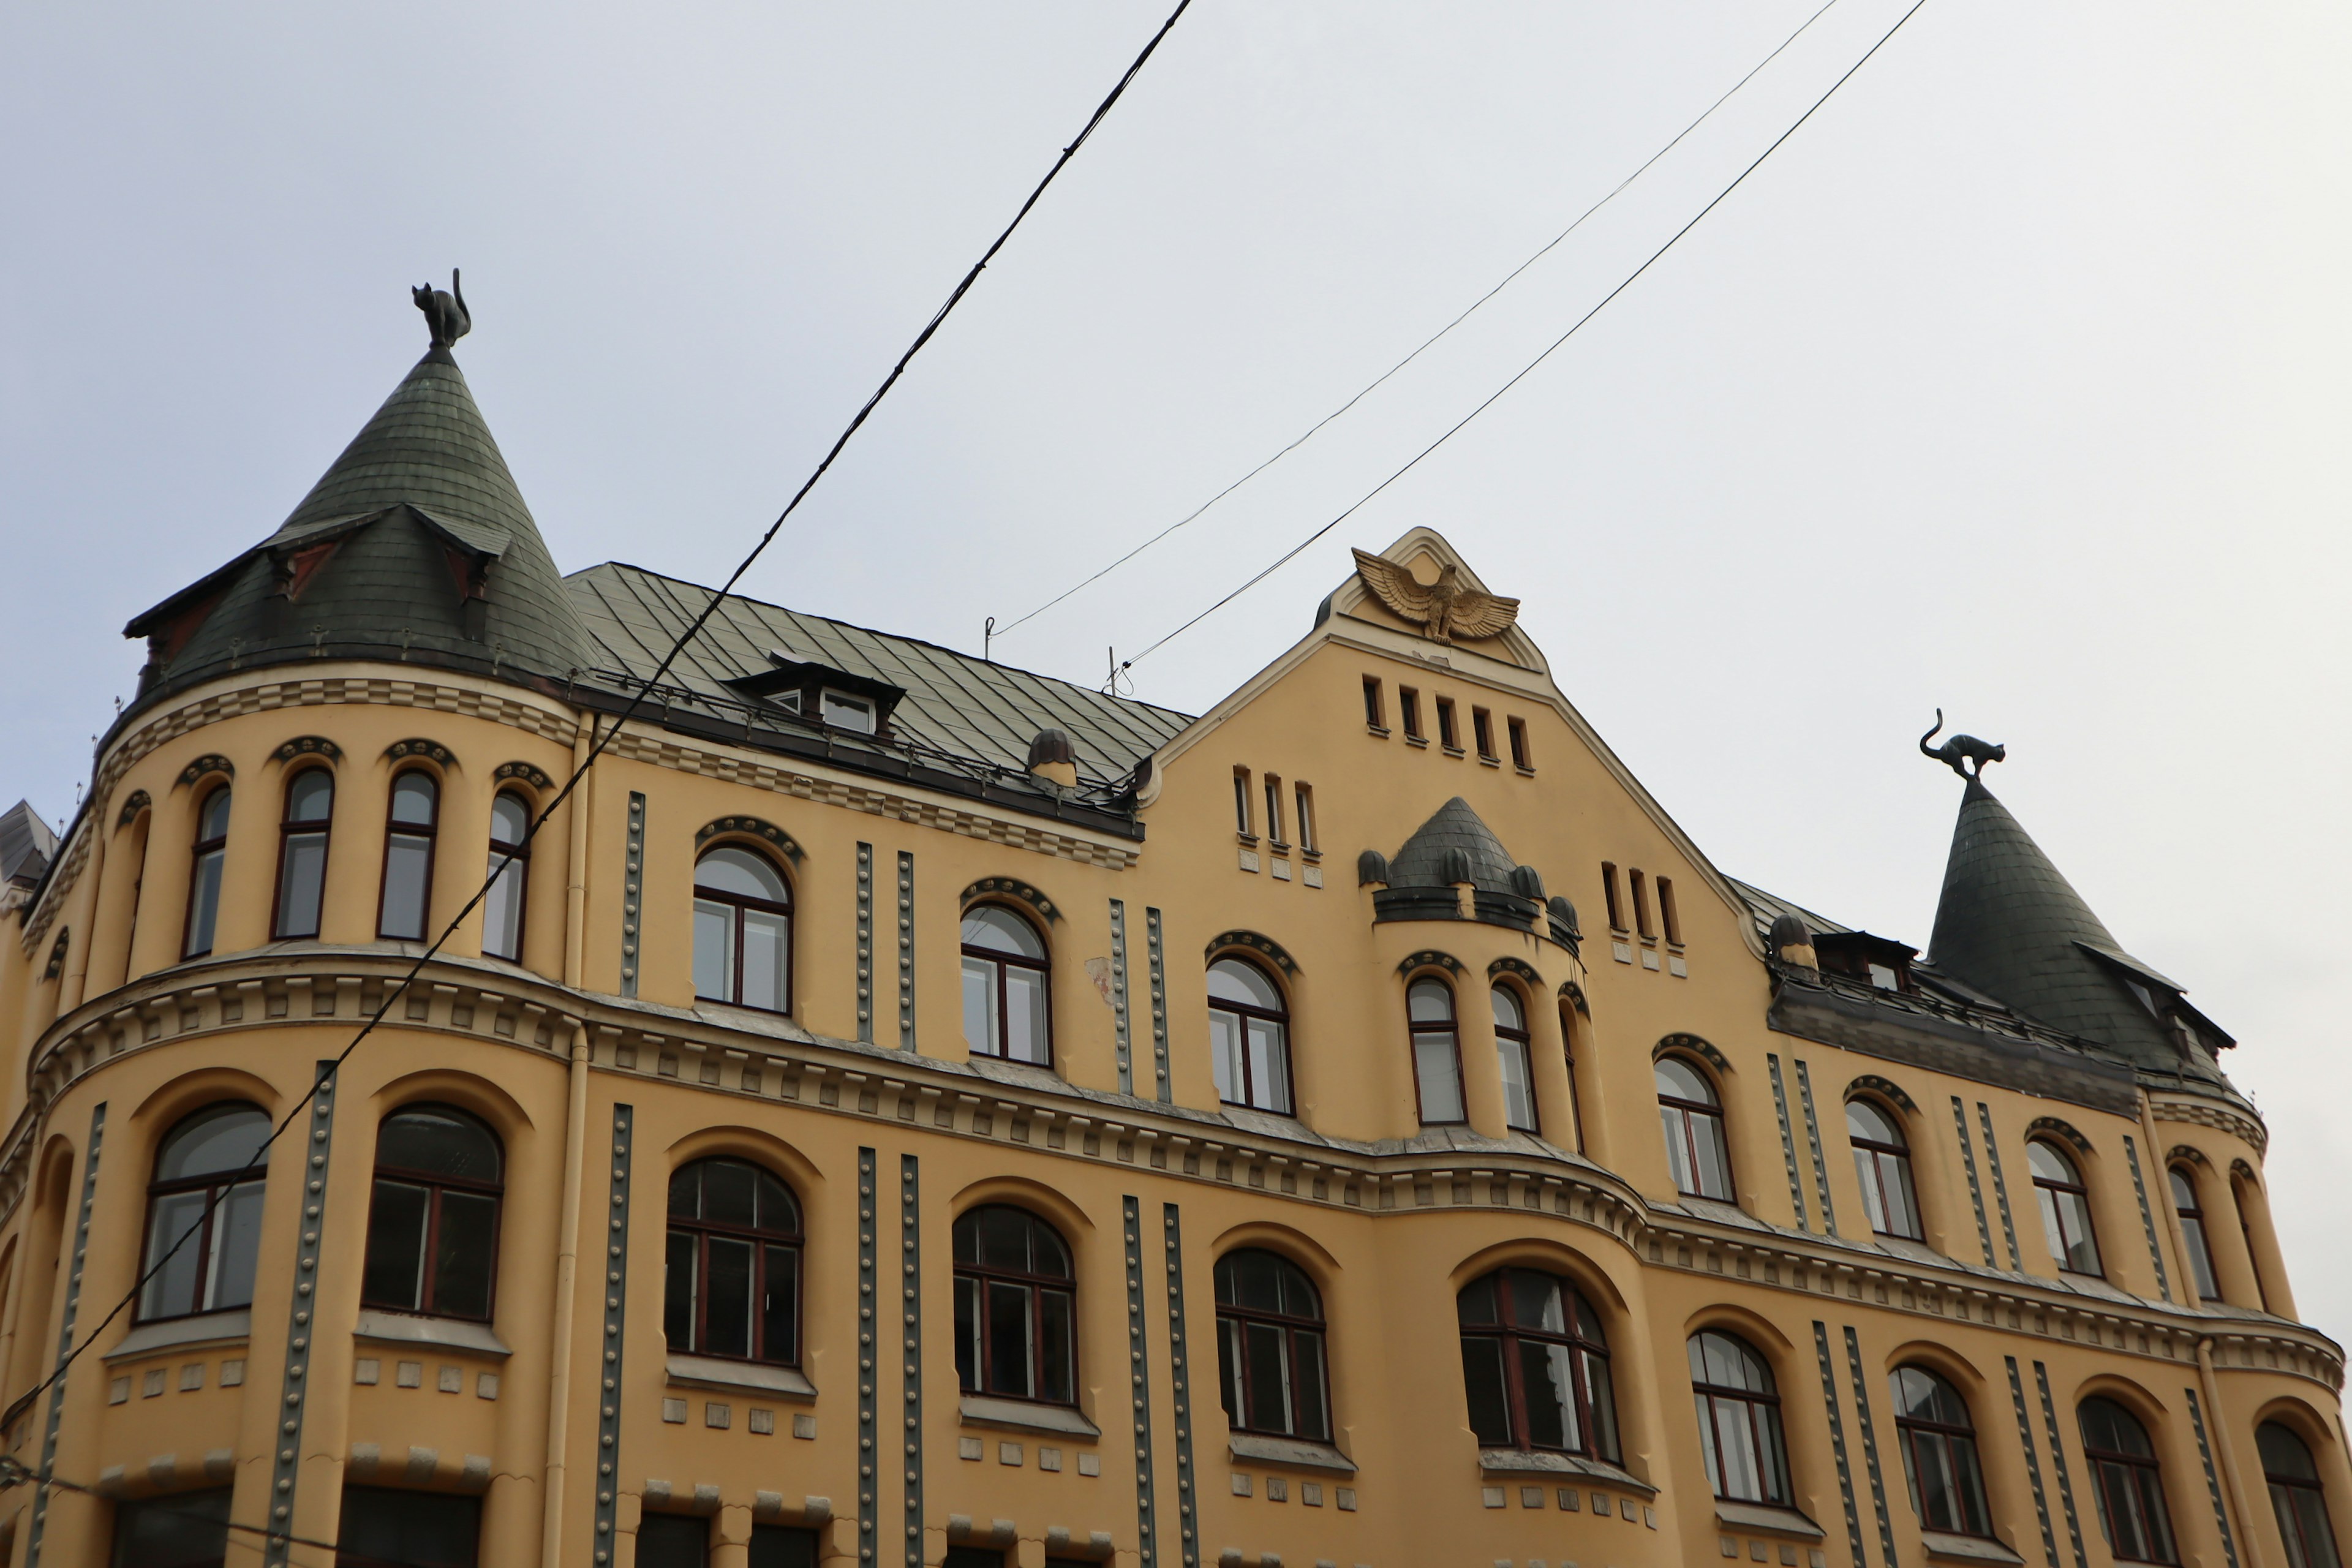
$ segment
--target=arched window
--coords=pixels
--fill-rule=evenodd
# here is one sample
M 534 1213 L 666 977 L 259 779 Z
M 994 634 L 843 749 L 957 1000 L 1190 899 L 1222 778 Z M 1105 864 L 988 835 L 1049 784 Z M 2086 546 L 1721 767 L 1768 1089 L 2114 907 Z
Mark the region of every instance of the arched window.
M 1720 1101 L 1712 1084 L 1699 1069 L 1683 1058 L 1667 1055 L 1655 1060 L 1654 1075 L 1670 1169 L 1679 1193 L 1727 1202 L 1734 1200 Z
M 492 882 L 484 900 L 483 950 L 486 954 L 517 962 L 521 959 L 529 866 L 527 837 L 531 813 L 526 801 L 518 792 L 507 791 L 495 796 L 491 813 L 488 873 Z M 770 868 L 767 886 L 781 889 L 782 882 Z M 782 905 L 789 900 L 780 898 L 772 901 Z M 773 1010 L 785 1010 L 780 1004 Z
M 2146 1428 L 2131 1413 L 2111 1399 L 2095 1396 L 2080 1404 L 2078 1416 L 2085 1458 L 2092 1471 L 2102 1522 L 2113 1554 L 2118 1561 L 2170 1564 L 2178 1561 L 2169 1525 L 2159 1464 Z
M 222 885 L 232 790 L 224 784 L 211 791 L 198 809 L 195 841 L 194 845 L 189 905 L 183 957 L 193 958 L 209 954 L 214 944 Z
M 688 1163 L 674 1173 L 669 1185 L 664 1328 L 670 1351 L 788 1365 L 798 1364 L 802 1226 L 800 1209 L 789 1188 L 770 1172 L 744 1161 L 718 1156 Z
M 1409 985 L 1408 1011 L 1420 1121 L 1423 1125 L 1460 1124 L 1466 1121 L 1453 991 L 1444 981 L 1425 975 Z
M 988 1205 L 968 1211 L 953 1226 L 956 1355 L 961 1386 L 965 1393 L 1063 1405 L 1075 1402 L 1076 1331 L 1073 1274 L 1068 1249 L 1053 1227 L 1021 1208 Z
M 321 766 L 299 771 L 287 783 L 273 935 L 278 940 L 317 937 L 320 927 L 334 790 L 333 773 Z
M 393 783 L 388 817 L 385 860 L 379 918 L 379 937 L 390 940 L 423 941 L 428 917 L 437 824 L 438 784 L 432 774 L 419 768 L 401 773 Z
M 1621 1456 L 1606 1341 L 1598 1314 L 1567 1279 L 1547 1272 L 1509 1267 L 1476 1279 L 1457 1295 L 1457 1317 L 1471 1426 L 1483 1447 L 1576 1452 L 1615 1462 Z
M 1891 1113 L 1874 1101 L 1860 1099 L 1849 1101 L 1846 1110 L 1849 1133 L 1865 1208 L 1875 1232 L 1920 1241 L 1924 1236 L 1915 1192 L 1910 1155 L 1900 1124 Z
M 2257 1305 L 2266 1311 L 2270 1310 L 2267 1288 L 2263 1276 L 2263 1249 L 2257 1247 L 2256 1214 L 2267 1215 L 2266 1202 L 2249 1168 L 2242 1162 L 2234 1162 L 2231 1179 L 2231 1192 L 2246 1252 L 2248 1264 L 2257 1296 Z
M 1718 1331 L 1705 1331 L 1687 1341 L 1687 1352 L 1706 1471 L 1717 1499 L 1788 1507 L 1791 1497 L 1779 1396 L 1771 1372 L 1762 1358 L 1741 1340 Z
M 1289 1018 L 1282 993 L 1271 977 L 1252 962 L 1228 956 L 1210 964 L 1207 979 L 1213 1075 L 1223 1101 L 1288 1115 L 1294 1109 L 1288 1058 Z
M 1968 1406 L 1956 1389 L 1939 1374 L 1919 1366 L 1897 1368 L 1890 1377 L 1896 1426 L 1914 1506 L 1925 1529 L 1979 1537 L 1992 1536 L 1977 1443 Z
M 1045 1066 L 1052 1064 L 1048 953 L 1042 937 L 1029 921 L 1001 905 L 975 904 L 965 911 L 961 923 L 964 1030 L 970 1052 Z
M 1265 1250 L 1241 1249 L 1219 1258 L 1214 1272 L 1222 1396 L 1225 1412 L 1234 1429 L 1328 1443 L 1330 1436 L 1323 1317 L 1318 1292 L 1302 1270 L 1286 1259 Z
M 2222 1298 L 2212 1264 L 2205 1222 L 2193 1172 L 2182 1165 L 2175 1164 L 2168 1169 L 2168 1184 L 2187 1247 L 2196 1289 L 2201 1300 L 2217 1301 Z
M 379 1131 L 362 1285 L 362 1305 L 437 1317 L 488 1321 L 492 1312 L 503 1168 L 502 1148 L 495 1133 L 475 1117 L 450 1107 L 428 1104 L 407 1107 L 384 1119 Z
M 792 963 L 790 889 L 780 872 L 764 858 L 746 848 L 729 846 L 710 850 L 696 866 L 694 975 L 697 996 L 779 1013 L 790 1011 Z
M 2087 1189 L 2073 1159 L 2048 1139 L 2035 1139 L 2027 1145 L 2032 1173 L 2050 1251 L 2061 1270 L 2095 1276 L 2103 1273 L 2088 1199 Z
M 2322 1482 L 2311 1450 L 2299 1435 L 2279 1422 L 2267 1422 L 2257 1427 L 2257 1445 L 2281 1534 L 2286 1549 L 2288 1568 L 2341 1568 L 2341 1561 L 2325 1500 Z
M 1499 1068 L 1507 1127 L 1534 1132 L 1539 1130 L 1531 1061 L 1531 1038 L 1525 1005 L 1518 992 L 1508 984 L 1497 983 L 1491 987 L 1491 999 L 1496 1038 Z
M 239 1180 L 257 1161 L 272 1125 L 264 1111 L 247 1102 L 226 1102 L 204 1108 L 181 1121 L 163 1138 L 151 1186 L 142 1271 L 154 1270 L 141 1297 L 139 1319 L 145 1321 L 246 1307 L 251 1302 L 266 1180 L 258 1171 Z

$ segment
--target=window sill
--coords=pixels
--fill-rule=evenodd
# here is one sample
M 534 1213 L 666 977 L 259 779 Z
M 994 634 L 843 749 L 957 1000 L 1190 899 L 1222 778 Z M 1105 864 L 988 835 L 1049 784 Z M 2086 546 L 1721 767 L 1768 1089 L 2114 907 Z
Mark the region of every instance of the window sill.
M 150 1323 L 133 1328 L 115 1348 L 101 1357 L 108 1363 L 149 1354 L 164 1349 L 180 1350 L 206 1346 L 243 1342 L 248 1339 L 252 1323 L 249 1307 Z
M 1482 765 L 1499 769 L 1501 763 L 1500 758 L 1481 754 L 1478 759 Z
M 1642 1481 L 1615 1465 L 1580 1456 L 1534 1450 L 1481 1448 L 1479 1456 L 1480 1468 L 1494 1475 L 1568 1474 L 1581 1476 L 1639 1492 L 1644 1496 L 1656 1496 L 1658 1489 Z
M 1465 749 L 1457 746 L 1444 745 L 1440 748 L 1447 756 L 1457 759 L 1463 758 L 1467 754 Z
M 1234 1458 L 1353 1475 L 1358 1468 L 1334 1446 L 1325 1443 L 1235 1432 L 1230 1436 L 1229 1449 Z
M 1515 764 L 1515 772 L 1524 777 L 1534 777 L 1537 772 L 1533 767 L 1523 764 Z
M 961 1397 L 961 1417 L 963 1424 L 1099 1438 L 1100 1429 L 1074 1408 L 997 1397 L 965 1394 Z
M 1425 748 L 1428 744 L 1427 738 L 1408 733 L 1406 739 L 1409 745 L 1418 748 Z
M 510 1349 L 488 1324 L 362 1308 L 357 1316 L 354 1338 L 384 1342 L 432 1345 L 506 1358 L 511 1354 Z
M 1931 1559 L 1979 1563 L 2021 1564 L 2024 1560 L 1998 1541 L 1923 1529 L 1921 1536 L 1924 1550 Z
M 798 1370 L 783 1366 L 672 1352 L 667 1357 L 667 1379 L 673 1384 L 723 1390 L 760 1393 L 784 1399 L 814 1403 L 817 1394 L 812 1383 Z
M 1390 729 L 1384 726 L 1367 725 L 1369 734 L 1382 739 L 1389 738 L 1391 732 Z
M 1769 1531 L 1812 1541 L 1826 1540 L 1825 1531 L 1811 1519 L 1794 1509 L 1717 1500 L 1715 1506 L 1718 1523 L 1727 1529 Z

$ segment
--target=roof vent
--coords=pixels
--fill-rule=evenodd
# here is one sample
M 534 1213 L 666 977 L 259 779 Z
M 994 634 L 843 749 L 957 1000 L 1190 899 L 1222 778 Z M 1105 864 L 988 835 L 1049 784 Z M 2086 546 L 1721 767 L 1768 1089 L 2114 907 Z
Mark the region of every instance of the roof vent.
M 1063 788 L 1076 787 L 1076 778 L 1074 749 L 1070 737 L 1059 728 L 1048 727 L 1038 731 L 1030 742 L 1026 765 L 1030 773 Z
M 1783 962 L 1809 968 L 1819 969 L 1819 961 L 1813 944 L 1812 934 L 1803 920 L 1793 912 L 1780 914 L 1773 922 L 1768 941 L 1768 947 L 1772 955 Z

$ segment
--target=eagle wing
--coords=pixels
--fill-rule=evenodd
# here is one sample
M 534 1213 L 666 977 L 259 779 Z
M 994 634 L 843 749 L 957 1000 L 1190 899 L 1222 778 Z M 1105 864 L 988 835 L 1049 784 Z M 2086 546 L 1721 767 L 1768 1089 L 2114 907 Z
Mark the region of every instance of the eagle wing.
M 1453 637 L 1473 639 L 1493 637 L 1515 624 L 1521 600 L 1498 596 L 1474 590 L 1465 590 L 1455 598 L 1448 616 L 1448 629 Z
M 1402 618 L 1426 626 L 1431 620 L 1435 600 L 1432 590 L 1420 584 L 1405 568 L 1382 557 L 1356 549 L 1353 553 L 1358 571 L 1381 604 Z

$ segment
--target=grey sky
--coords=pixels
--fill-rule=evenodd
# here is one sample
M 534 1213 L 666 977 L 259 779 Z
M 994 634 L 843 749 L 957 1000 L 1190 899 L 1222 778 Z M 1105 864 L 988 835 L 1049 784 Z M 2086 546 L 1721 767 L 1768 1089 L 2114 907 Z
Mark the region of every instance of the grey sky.
M 1706 224 L 1503 405 L 1296 564 L 1136 670 L 1140 696 L 1204 706 L 1297 637 L 1357 545 L 1436 525 L 1524 612 L 1566 690 L 1723 868 L 1875 931 L 1926 942 L 1958 786 L 1911 750 L 1934 709 L 2011 750 L 1990 781 L 2116 932 L 2243 1041 L 2227 1066 L 2270 1118 L 2274 1199 L 2305 1317 L 2352 1338 L 2352 1268 L 2336 1196 L 2352 1185 L 2351 1075 L 2335 978 L 2347 945 L 2346 540 L 2352 17 L 2341 5 L 1937 0 Z M 719 581 L 1165 13 L 1119 5 L 12 7 L 1 24 L 0 501 L 14 659 L 0 790 L 61 819 L 139 652 L 116 636 L 126 617 L 270 531 L 424 346 L 404 288 L 462 264 L 478 325 L 460 358 L 562 565 L 616 559 Z M 1329 410 L 1643 161 L 1819 4 L 1272 5 L 1203 0 L 746 586 L 764 598 L 964 647 L 1185 511 Z M 1426 361 L 1177 539 L 997 648 L 1004 659 L 1090 681 L 1326 521 L 1521 364 L 1699 207 L 1888 25 L 1908 0 L 1844 0 L 1703 132 Z

